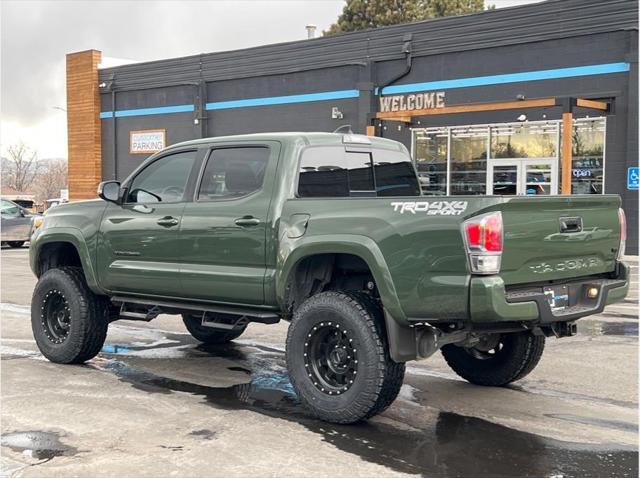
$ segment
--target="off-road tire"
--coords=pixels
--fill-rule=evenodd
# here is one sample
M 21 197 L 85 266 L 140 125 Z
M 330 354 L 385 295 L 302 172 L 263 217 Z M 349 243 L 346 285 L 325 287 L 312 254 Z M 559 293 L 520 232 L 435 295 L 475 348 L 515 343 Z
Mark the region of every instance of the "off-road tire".
M 246 326 L 240 329 L 231 331 L 221 330 L 201 325 L 201 317 L 187 314 L 182 314 L 183 321 L 190 334 L 197 340 L 205 344 L 214 345 L 227 343 L 237 338 L 246 330 Z
M 9 247 L 14 248 L 22 248 L 25 243 L 25 241 L 8 241 L 7 243 Z
M 82 269 L 75 267 L 64 267 L 47 270 L 37 282 L 32 298 L 31 307 L 31 320 L 34 337 L 37 345 L 42 354 L 52 362 L 66 364 L 79 364 L 91 359 L 99 353 L 105 341 L 108 327 L 108 298 L 94 294 L 88 287 Z M 61 343 L 54 343 L 49 337 L 45 326 L 44 309 L 47 299 L 47 294 L 59 294 L 66 301 L 69 317 L 69 329 L 68 334 Z
M 535 335 L 529 332 L 501 334 L 500 340 L 502 347 L 493 357 L 482 359 L 478 358 L 472 354 L 470 349 L 450 344 L 442 347 L 442 353 L 447 363 L 456 374 L 473 384 L 488 386 L 503 386 L 523 378 L 535 368 L 541 358 L 544 348 L 546 338 L 542 335 Z
M 395 362 L 390 359 L 381 308 L 375 301 L 364 294 L 339 292 L 324 292 L 307 299 L 296 311 L 287 334 L 286 351 L 287 366 L 291 382 L 301 402 L 319 418 L 328 422 L 348 424 L 369 418 L 384 411 L 395 399 L 399 392 L 404 378 L 405 364 Z M 328 395 L 317 387 L 307 371 L 305 364 L 305 352 L 306 340 L 314 328 L 329 321 L 336 324 L 352 338 L 358 360 L 356 374 L 350 388 L 339 395 Z

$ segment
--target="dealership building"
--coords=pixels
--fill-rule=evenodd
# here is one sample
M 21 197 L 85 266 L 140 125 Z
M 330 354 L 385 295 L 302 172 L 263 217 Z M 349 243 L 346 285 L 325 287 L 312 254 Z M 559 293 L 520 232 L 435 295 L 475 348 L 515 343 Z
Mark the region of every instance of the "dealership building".
M 67 85 L 70 199 L 94 198 L 99 180 L 124 179 L 153 152 L 175 143 L 196 138 L 268 131 L 332 131 L 349 124 L 354 132 L 394 139 L 406 145 L 416 165 L 424 194 L 435 196 L 445 195 L 620 194 L 629 224 L 628 252 L 638 253 L 638 2 L 634 0 L 551 0 L 540 3 L 280 44 L 105 68 L 100 68 L 101 52 L 92 50 L 67 55 Z

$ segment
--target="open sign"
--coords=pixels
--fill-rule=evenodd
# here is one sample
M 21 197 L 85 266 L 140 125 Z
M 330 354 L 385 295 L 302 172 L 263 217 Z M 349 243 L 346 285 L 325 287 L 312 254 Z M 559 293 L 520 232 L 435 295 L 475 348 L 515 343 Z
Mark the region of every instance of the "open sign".
M 587 168 L 576 168 L 578 169 L 573 169 L 572 172 L 573 177 L 578 178 L 592 177 L 593 173 L 591 169 Z

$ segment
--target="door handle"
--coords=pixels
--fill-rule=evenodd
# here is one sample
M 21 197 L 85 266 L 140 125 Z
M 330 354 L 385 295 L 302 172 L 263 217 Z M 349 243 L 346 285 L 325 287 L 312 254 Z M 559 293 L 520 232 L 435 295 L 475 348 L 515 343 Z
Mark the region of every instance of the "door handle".
M 235 224 L 242 227 L 252 226 L 256 226 L 260 224 L 260 220 L 257 218 L 250 216 L 244 216 L 246 217 L 239 218 L 235 220 Z
M 179 224 L 179 220 L 178 219 L 171 216 L 165 216 L 157 221 L 157 224 L 163 226 L 167 227 L 171 227 L 175 226 Z

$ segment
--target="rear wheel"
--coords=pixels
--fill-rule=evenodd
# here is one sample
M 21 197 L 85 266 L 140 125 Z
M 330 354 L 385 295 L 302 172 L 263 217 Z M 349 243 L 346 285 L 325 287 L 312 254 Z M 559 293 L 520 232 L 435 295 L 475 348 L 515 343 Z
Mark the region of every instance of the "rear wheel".
M 21 248 L 25 243 L 25 241 L 8 241 L 7 244 L 12 248 Z
M 108 301 L 104 297 L 95 295 L 88 287 L 81 269 L 73 267 L 48 270 L 41 276 L 35 288 L 31 305 L 31 320 L 33 333 L 37 346 L 44 356 L 52 362 L 69 364 L 74 363 L 82 363 L 96 356 L 101 349 L 106 338 L 108 326 Z
M 472 347 L 463 347 L 450 344 L 442 347 L 442 353 L 446 361 L 455 373 L 471 383 L 488 386 L 502 386 L 523 378 L 535 368 L 541 357 L 544 349 L 545 339 L 544 335 L 535 335 L 529 332 L 520 332 L 518 333 L 496 334 L 488 334 L 482 337 L 479 343 Z
M 302 402 L 320 419 L 337 423 L 351 423 L 374 416 L 387 408 L 397 398 L 404 376 L 405 364 L 393 362 L 389 356 L 380 308 L 374 301 L 364 295 L 335 292 L 323 292 L 308 299 L 299 307 L 288 330 L 286 352 L 287 366 L 292 384 Z
M 205 326 L 202 325 L 202 320 L 201 316 L 183 314 L 182 316 L 185 326 L 191 335 L 197 340 L 206 344 L 224 344 L 238 337 L 246 330 L 246 326 L 236 330 L 223 330 Z

